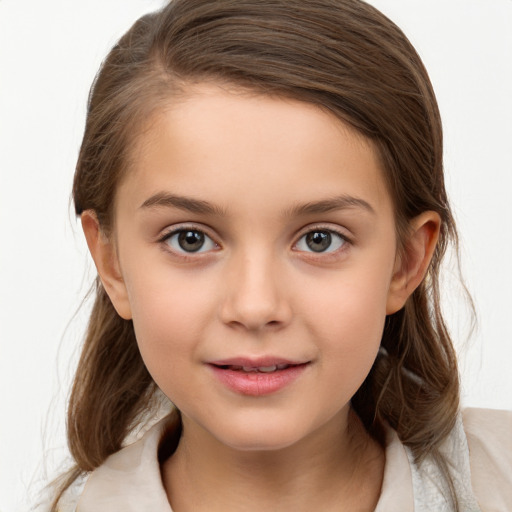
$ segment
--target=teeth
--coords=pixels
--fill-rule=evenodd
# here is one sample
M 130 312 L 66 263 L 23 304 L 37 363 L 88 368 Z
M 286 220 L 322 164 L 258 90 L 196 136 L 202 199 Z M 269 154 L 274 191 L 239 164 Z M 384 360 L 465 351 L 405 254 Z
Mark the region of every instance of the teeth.
M 285 364 L 279 364 L 277 365 L 268 366 L 262 367 L 249 367 L 245 366 L 231 365 L 223 367 L 223 368 L 228 369 L 235 371 L 254 372 L 271 373 L 277 370 L 282 370 L 287 368 L 291 365 Z
M 270 373 L 276 371 L 277 367 L 276 365 L 272 365 L 274 366 L 260 367 L 242 367 L 243 372 L 257 372 Z
M 258 371 L 266 373 L 274 372 L 277 368 L 277 366 L 275 365 L 271 366 L 265 367 L 260 367 L 259 366 Z

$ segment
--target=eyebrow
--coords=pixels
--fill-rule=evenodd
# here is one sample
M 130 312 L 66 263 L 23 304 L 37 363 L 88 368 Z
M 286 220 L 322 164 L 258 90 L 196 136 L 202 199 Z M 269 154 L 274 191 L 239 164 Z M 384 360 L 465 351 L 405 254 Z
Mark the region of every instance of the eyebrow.
M 360 198 L 347 195 L 343 195 L 324 200 L 316 201 L 298 205 L 286 210 L 285 215 L 290 216 L 326 213 L 337 210 L 357 208 L 361 208 L 374 215 L 376 214 L 374 208 L 366 201 Z
M 225 216 L 226 212 L 222 209 L 206 201 L 164 192 L 160 192 L 153 195 L 141 204 L 140 208 L 157 208 L 162 207 L 167 208 L 171 207 L 199 214 Z
M 193 213 L 208 215 L 226 216 L 225 210 L 206 201 L 164 192 L 158 192 L 143 202 L 140 207 L 141 209 L 148 208 L 176 208 Z M 283 215 L 291 217 L 296 216 L 326 213 L 337 210 L 356 208 L 361 208 L 372 214 L 376 213 L 373 207 L 365 200 L 351 196 L 345 195 L 336 197 L 297 205 L 285 210 Z

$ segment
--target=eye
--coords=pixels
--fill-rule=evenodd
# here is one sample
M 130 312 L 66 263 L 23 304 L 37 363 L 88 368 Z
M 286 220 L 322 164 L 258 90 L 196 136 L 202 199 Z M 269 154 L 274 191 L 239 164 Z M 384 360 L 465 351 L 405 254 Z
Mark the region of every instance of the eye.
M 200 253 L 215 249 L 217 245 L 210 237 L 200 230 L 190 229 L 180 229 L 167 236 L 164 240 L 175 252 Z
M 328 253 L 333 252 L 341 248 L 347 241 L 345 237 L 338 233 L 330 230 L 324 230 L 316 229 L 318 230 L 313 230 L 303 235 L 296 244 L 296 248 L 301 251 L 320 253 Z

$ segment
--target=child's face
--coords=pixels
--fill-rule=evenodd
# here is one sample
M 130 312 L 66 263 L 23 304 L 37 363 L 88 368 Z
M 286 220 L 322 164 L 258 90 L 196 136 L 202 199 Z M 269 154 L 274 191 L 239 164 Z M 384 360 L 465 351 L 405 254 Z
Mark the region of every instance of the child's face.
M 122 182 L 116 196 L 114 233 L 120 273 L 107 288 L 120 315 L 133 321 L 142 356 L 155 381 L 182 412 L 185 428 L 239 449 L 274 449 L 291 445 L 313 433 L 325 432 L 344 424 L 350 400 L 369 372 L 378 350 L 386 314 L 398 309 L 394 288 L 396 241 L 393 208 L 374 149 L 361 137 L 332 116 L 309 104 L 231 91 L 205 84 L 154 118 L 143 133 L 133 155 L 133 168 Z M 267 367 L 260 371 L 245 371 L 238 367 Z M 283 364 L 299 365 L 280 369 Z

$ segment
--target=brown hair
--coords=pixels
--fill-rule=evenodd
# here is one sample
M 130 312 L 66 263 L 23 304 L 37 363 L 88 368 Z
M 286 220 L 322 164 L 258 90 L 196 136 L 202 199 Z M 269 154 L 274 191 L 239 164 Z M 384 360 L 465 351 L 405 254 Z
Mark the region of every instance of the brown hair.
M 112 49 L 95 80 L 90 94 L 85 133 L 76 169 L 73 191 L 77 216 L 87 209 L 94 210 L 105 233 L 112 227 L 112 208 L 116 187 L 129 165 L 128 149 L 139 128 L 157 107 L 191 83 L 206 80 L 227 83 L 254 91 L 308 102 L 327 110 L 371 140 L 378 150 L 394 204 L 399 240 L 405 245 L 408 221 L 428 209 L 437 212 L 443 221 L 439 241 L 426 278 L 399 312 L 387 317 L 379 357 L 351 403 L 369 432 L 382 443 L 385 422 L 394 428 L 419 462 L 431 455 L 449 478 L 448 467 L 438 448 L 454 425 L 459 403 L 459 385 L 455 354 L 440 309 L 439 273 L 441 260 L 450 241 L 457 244 L 457 234 L 445 192 L 442 157 L 442 128 L 436 100 L 426 71 L 414 48 L 399 28 L 374 8 L 360 0 L 174 0 L 160 11 L 140 18 Z M 96 298 L 71 395 L 68 413 L 68 443 L 77 465 L 66 475 L 52 510 L 63 492 L 79 474 L 93 470 L 117 449 L 141 413 L 147 409 L 156 388 L 139 354 L 132 324 L 118 316 L 98 279 L 96 283 Z M 452 488 L 451 501 L 457 501 Z

